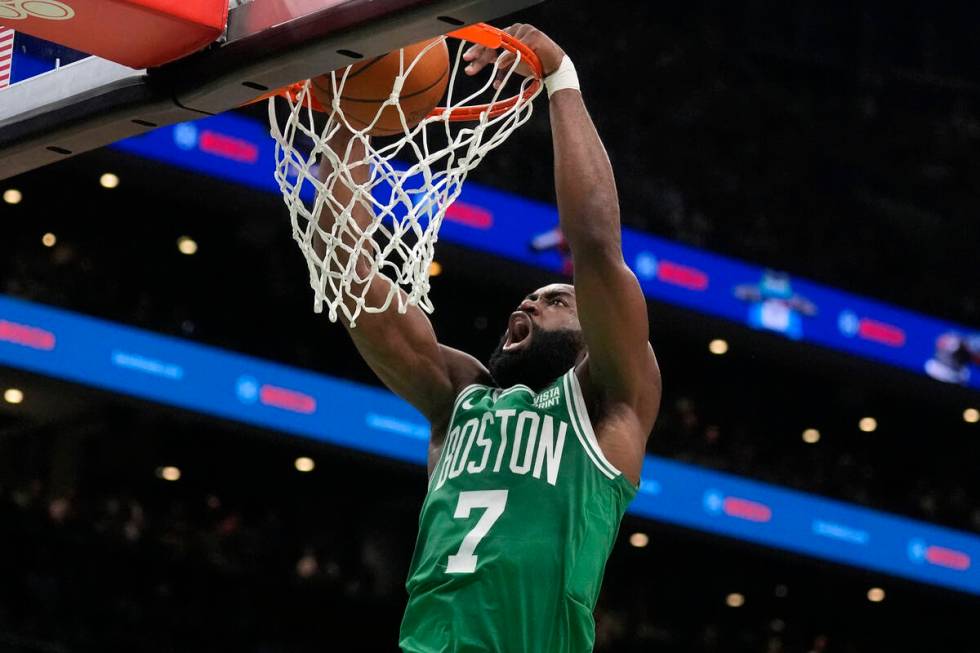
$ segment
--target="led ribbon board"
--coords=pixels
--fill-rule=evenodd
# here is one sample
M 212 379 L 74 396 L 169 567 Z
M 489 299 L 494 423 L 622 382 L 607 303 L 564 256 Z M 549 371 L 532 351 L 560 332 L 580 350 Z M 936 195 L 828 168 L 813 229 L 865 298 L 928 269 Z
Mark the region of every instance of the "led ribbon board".
M 945 382 L 980 389 L 980 328 L 970 328 L 923 315 L 761 267 L 681 245 L 630 229 L 623 229 L 623 252 L 649 298 L 747 325 L 797 341 L 811 343 L 909 370 Z M 571 263 L 557 229 L 558 213 L 552 205 L 535 202 L 467 182 L 458 201 L 450 207 L 440 234 L 441 240 L 559 273 L 569 272 Z M 248 118 L 229 114 L 160 129 L 115 145 L 121 150 L 277 194 L 281 192 L 273 180 L 274 147 L 266 126 Z
M 0 296 L 0 364 L 144 399 L 422 465 L 426 462 L 429 426 L 418 412 L 386 391 L 56 309 Z M 944 587 L 980 595 L 980 537 L 847 504 L 649 456 L 643 470 L 640 491 L 628 510 L 636 515 Z

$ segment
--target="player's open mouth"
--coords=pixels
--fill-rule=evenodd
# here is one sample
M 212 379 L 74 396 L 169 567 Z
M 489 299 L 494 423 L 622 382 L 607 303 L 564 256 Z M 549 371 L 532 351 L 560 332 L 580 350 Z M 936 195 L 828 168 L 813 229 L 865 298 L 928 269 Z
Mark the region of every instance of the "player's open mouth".
M 524 311 L 516 311 L 510 317 L 508 324 L 507 339 L 503 347 L 504 352 L 520 348 L 526 345 L 530 341 L 532 332 L 532 323 L 530 318 Z

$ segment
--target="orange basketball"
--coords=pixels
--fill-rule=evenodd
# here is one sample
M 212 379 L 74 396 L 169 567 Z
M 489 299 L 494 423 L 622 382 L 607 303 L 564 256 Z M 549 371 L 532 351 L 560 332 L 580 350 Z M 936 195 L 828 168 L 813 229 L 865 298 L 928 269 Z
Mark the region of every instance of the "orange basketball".
M 340 106 L 350 125 L 356 129 L 362 129 L 371 124 L 381 107 L 393 91 L 395 80 L 401 71 L 400 51 L 396 51 L 353 65 L 341 90 Z M 445 40 L 440 38 L 415 64 L 408 75 L 398 98 L 409 128 L 414 127 L 441 102 L 449 81 L 449 54 Z M 401 134 L 403 129 L 396 106 L 387 106 L 369 133 L 372 137 Z M 332 85 L 329 74 L 311 79 L 312 94 L 326 107 L 330 107 L 332 100 Z M 406 70 L 432 40 L 405 47 L 404 64 Z M 342 79 L 343 69 L 337 72 L 338 85 Z

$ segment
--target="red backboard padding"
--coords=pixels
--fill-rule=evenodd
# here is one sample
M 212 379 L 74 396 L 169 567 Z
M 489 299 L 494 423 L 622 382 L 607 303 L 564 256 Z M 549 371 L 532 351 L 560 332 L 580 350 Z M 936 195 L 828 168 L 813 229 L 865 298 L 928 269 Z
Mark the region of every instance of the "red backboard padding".
M 153 67 L 184 57 L 214 42 L 225 29 L 228 12 L 228 0 L 16 0 L 3 3 L 0 23 L 25 33 L 135 68 Z

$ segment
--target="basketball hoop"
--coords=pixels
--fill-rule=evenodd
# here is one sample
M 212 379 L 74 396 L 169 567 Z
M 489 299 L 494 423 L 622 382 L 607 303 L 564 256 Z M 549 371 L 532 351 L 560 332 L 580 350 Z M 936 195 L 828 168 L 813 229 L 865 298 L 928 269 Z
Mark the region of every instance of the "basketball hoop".
M 353 327 L 360 312 L 377 313 L 395 306 L 403 314 L 411 304 L 431 313 L 429 274 L 440 227 L 449 207 L 459 196 L 465 179 L 487 153 L 501 144 L 532 116 L 533 102 L 542 89 L 542 65 L 533 51 L 517 39 L 489 25 L 477 24 L 446 35 L 461 41 L 451 64 L 446 106 L 438 107 L 416 125 L 408 124 L 396 91 L 378 110 L 378 116 L 390 106 L 398 109 L 404 133 L 375 142 L 367 135 L 373 125 L 354 127 L 344 114 L 340 100 L 351 67 L 330 73 L 332 105 L 324 108 L 312 94 L 309 80 L 279 91 L 269 99 L 270 131 L 277 144 L 275 177 L 289 211 L 293 236 L 307 260 L 315 312 L 322 312 L 325 303 L 332 322 L 341 312 Z M 468 42 L 512 52 L 515 61 L 503 71 L 496 61 L 481 88 L 458 98 L 458 74 Z M 341 128 L 350 131 L 366 150 L 366 159 L 351 160 L 351 147 L 336 152 L 329 143 Z M 378 275 L 389 280 L 387 294 L 382 302 L 368 303 L 367 289 Z M 427 51 L 442 41 L 437 38 L 410 62 L 402 50 L 398 85 Z M 372 169 L 367 183 L 355 182 L 349 168 L 365 161 Z M 340 183 L 354 196 L 351 204 L 342 207 L 331 192 Z M 371 222 L 362 228 L 352 216 L 355 202 L 372 214 Z M 513 78 L 521 78 L 516 94 L 504 98 L 504 91 Z M 522 62 L 534 72 L 529 78 L 514 74 Z M 327 160 L 332 168 L 321 180 L 317 164 Z M 320 225 L 321 211 L 328 211 L 334 221 Z M 494 88 L 496 78 L 503 82 Z

